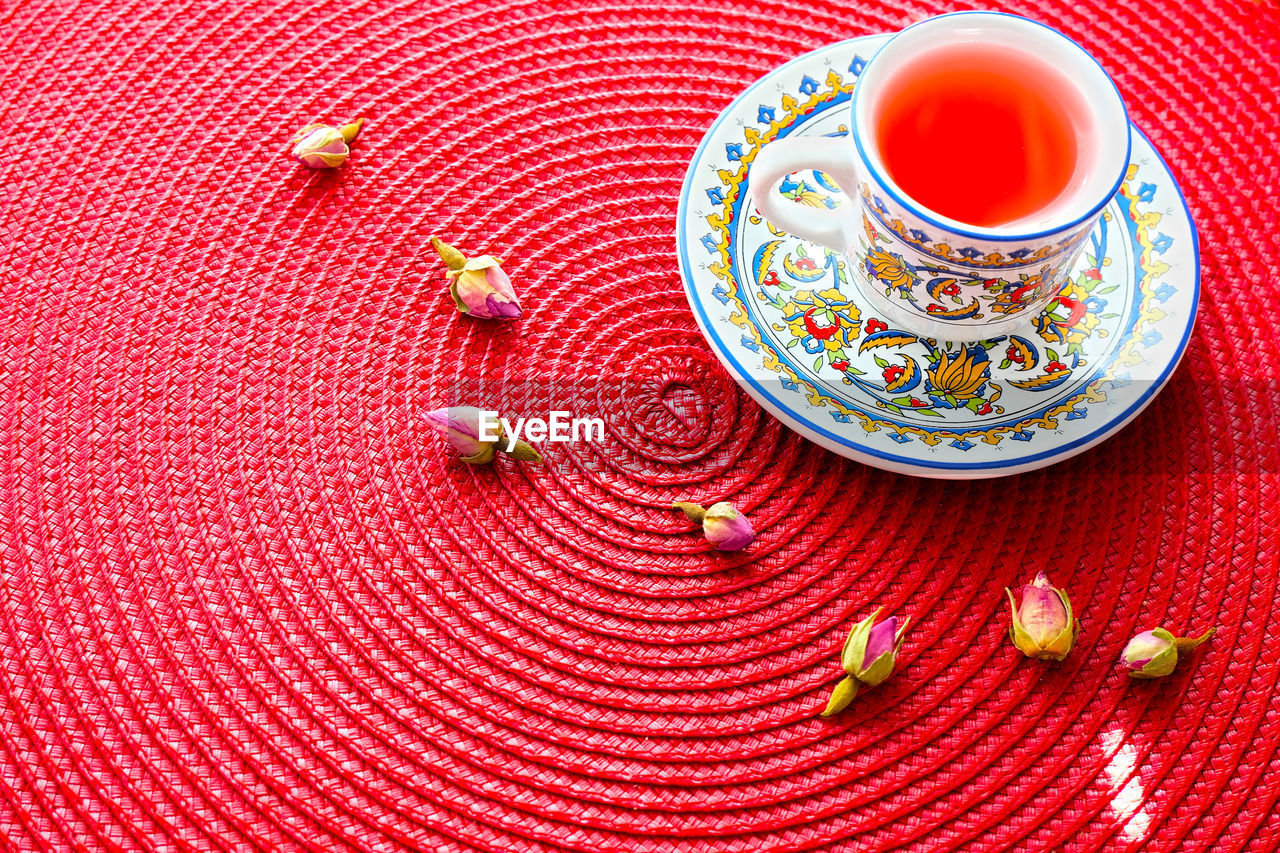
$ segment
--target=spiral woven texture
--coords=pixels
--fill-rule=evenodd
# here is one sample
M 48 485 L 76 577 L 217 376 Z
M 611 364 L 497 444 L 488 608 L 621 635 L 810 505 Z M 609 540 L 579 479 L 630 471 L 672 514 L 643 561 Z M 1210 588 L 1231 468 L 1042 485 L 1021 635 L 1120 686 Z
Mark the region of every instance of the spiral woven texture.
M 1012 1 L 1006 8 L 1064 29 L 1103 61 L 1184 189 L 1204 247 L 1200 322 L 1176 377 L 1139 420 L 1097 449 L 1040 473 L 954 484 L 895 476 L 833 456 L 787 431 L 737 389 L 696 329 L 676 269 L 674 220 L 684 170 L 702 134 L 732 97 L 774 66 L 830 41 L 884 31 L 966 4 L 920 2 L 565 0 L 199 2 L 12 0 L 0 3 L 5 180 L 0 221 L 0 849 L 644 851 L 875 850 L 1274 850 L 1280 847 L 1277 556 L 1280 552 L 1278 133 L 1280 14 L 1271 0 Z M 464 465 L 421 422 L 426 409 L 468 401 L 533 415 L 561 407 L 606 420 L 605 441 L 545 445 L 545 464 Z M 1083 627 L 1075 651 L 1061 665 L 1027 661 L 1009 644 L 1005 593 L 1043 569 L 1070 591 Z M 914 619 L 896 674 L 831 721 L 816 715 L 839 676 L 838 650 L 851 625 L 877 607 Z M 520 290 L 526 316 L 515 324 L 457 316 L 427 238 L 437 234 L 468 251 L 498 256 Z M 1216 623 L 1219 633 L 1164 681 L 1133 682 L 1116 665 L 1128 636 L 1158 624 L 1186 634 Z M 751 515 L 760 536 L 746 555 L 714 554 L 670 502 L 728 498 Z M 311 119 L 369 119 L 343 169 L 309 172 L 286 157 L 288 136 Z

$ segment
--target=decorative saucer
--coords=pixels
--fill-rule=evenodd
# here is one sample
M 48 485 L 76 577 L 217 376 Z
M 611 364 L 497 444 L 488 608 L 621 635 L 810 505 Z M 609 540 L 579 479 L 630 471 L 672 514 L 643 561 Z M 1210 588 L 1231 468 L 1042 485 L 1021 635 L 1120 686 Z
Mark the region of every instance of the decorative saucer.
M 1062 295 L 1041 314 L 1011 334 L 973 344 L 928 339 L 893 327 L 869 307 L 852 284 L 847 258 L 773 228 L 756 209 L 749 190 L 750 166 L 761 146 L 780 136 L 848 134 L 849 100 L 859 73 L 889 36 L 871 36 L 845 41 L 799 57 L 756 82 L 726 108 L 704 137 L 686 175 L 677 216 L 680 265 L 693 315 L 718 356 L 741 385 L 766 409 L 802 435 L 834 452 L 890 471 L 949 479 L 993 477 L 1024 472 L 1067 459 L 1110 437 L 1137 416 L 1167 382 L 1185 350 L 1195 319 L 1199 287 L 1198 241 L 1186 204 L 1165 163 L 1135 127 L 1130 167 L 1120 190 L 1106 208 Z M 798 203 L 835 207 L 849 202 L 821 171 L 790 175 L 780 189 Z

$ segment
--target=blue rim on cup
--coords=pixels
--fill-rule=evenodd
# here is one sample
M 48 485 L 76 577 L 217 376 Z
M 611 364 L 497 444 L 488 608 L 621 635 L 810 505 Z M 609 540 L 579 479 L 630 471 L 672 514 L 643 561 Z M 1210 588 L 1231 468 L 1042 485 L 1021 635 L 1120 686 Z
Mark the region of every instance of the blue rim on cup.
M 1081 224 L 1097 215 L 1118 190 L 1130 159 L 1132 143 L 1127 131 L 1130 125 L 1127 110 L 1117 87 L 1100 63 L 1077 42 L 1059 31 L 1026 17 L 995 11 L 959 11 L 933 17 L 909 26 L 893 36 L 869 62 L 860 77 L 860 85 L 855 89 L 851 105 L 853 124 L 852 138 L 862 163 L 876 176 L 893 199 L 925 222 L 963 236 L 978 239 L 998 235 L 1005 239 L 1034 240 Z M 878 161 L 870 156 L 858 131 L 867 129 L 860 118 L 866 118 L 866 110 L 860 111 L 860 105 L 865 103 L 864 93 L 869 90 L 868 81 L 874 84 L 876 72 L 876 59 L 911 37 L 912 33 L 934 25 L 938 22 L 955 18 L 998 18 L 1011 19 L 1019 24 L 1046 30 L 1075 49 L 1081 59 L 1093 65 L 1112 92 L 1120 112 L 1115 127 L 1124 129 L 1123 139 L 1124 149 L 1123 156 L 1115 158 L 1119 166 L 1114 177 L 1085 212 L 1050 229 L 1024 234 L 1007 234 L 998 229 L 980 228 L 953 220 L 940 218 L 908 197 L 890 178 Z

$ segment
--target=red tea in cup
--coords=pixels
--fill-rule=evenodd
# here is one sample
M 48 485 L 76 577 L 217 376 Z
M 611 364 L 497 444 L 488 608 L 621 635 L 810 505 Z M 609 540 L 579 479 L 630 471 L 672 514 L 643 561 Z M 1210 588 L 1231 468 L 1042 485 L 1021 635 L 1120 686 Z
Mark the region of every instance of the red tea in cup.
M 886 79 L 874 114 L 875 142 L 889 176 L 903 192 L 925 208 L 959 222 L 986 228 L 1016 223 L 1051 207 L 1057 199 L 1074 191 L 1081 152 L 1077 141 L 1091 136 L 1089 108 L 1077 88 L 1062 72 L 1033 54 L 1007 46 L 965 42 L 935 48 L 905 61 Z

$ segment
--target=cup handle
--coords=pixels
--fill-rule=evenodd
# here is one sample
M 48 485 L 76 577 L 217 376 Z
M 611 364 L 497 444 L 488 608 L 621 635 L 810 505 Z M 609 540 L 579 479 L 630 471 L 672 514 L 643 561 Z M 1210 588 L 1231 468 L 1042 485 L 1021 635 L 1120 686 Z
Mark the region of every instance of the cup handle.
M 782 178 L 791 173 L 806 169 L 818 169 L 833 176 L 851 201 L 856 198 L 858 179 L 853 147 L 847 137 L 792 137 L 774 141 L 761 148 L 749 170 L 749 180 L 755 202 L 766 218 L 783 230 L 803 239 L 820 244 L 839 252 L 846 252 L 849 246 L 847 235 L 849 211 L 810 207 L 782 198 L 775 190 Z

